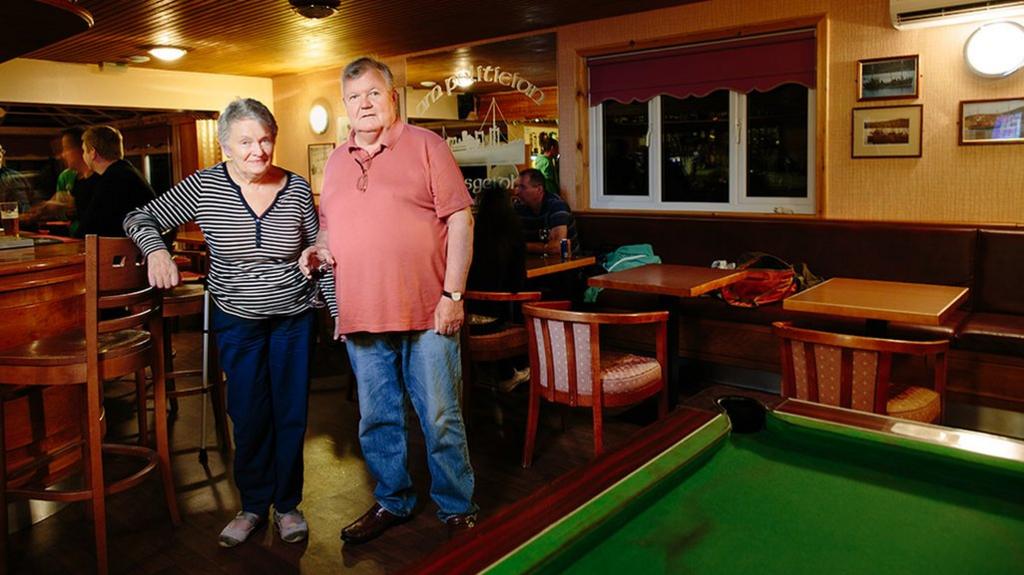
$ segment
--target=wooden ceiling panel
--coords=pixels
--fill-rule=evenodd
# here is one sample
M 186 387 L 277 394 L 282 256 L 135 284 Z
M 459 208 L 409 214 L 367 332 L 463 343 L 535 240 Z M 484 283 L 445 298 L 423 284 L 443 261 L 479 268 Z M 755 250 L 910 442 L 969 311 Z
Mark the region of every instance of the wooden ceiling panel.
M 340 65 L 356 54 L 367 54 L 390 57 L 545 29 L 576 22 L 694 2 L 703 0 L 653 0 L 626 2 L 619 0 L 434 0 L 382 0 L 372 1 L 342 0 L 339 13 L 321 20 L 309 20 L 294 13 L 285 0 L 226 1 L 222 0 L 141 0 L 129 2 L 121 0 L 82 0 L 77 4 L 91 13 L 96 23 L 91 30 L 29 53 L 27 57 L 76 63 L 126 62 L 128 57 L 144 55 L 148 46 L 173 45 L 189 49 L 189 53 L 178 62 L 167 63 L 154 60 L 137 66 L 178 70 L 271 77 Z M 17 22 L 20 15 L 17 9 L 4 12 L 6 22 Z

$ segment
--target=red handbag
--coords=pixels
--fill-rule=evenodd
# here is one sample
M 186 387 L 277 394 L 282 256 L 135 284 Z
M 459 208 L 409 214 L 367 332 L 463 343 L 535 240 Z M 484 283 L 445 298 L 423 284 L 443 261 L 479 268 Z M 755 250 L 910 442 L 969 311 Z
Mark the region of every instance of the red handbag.
M 720 295 L 730 305 L 742 307 L 755 307 L 783 300 L 797 290 L 796 274 L 792 265 L 774 256 L 767 254 L 754 254 L 736 268 L 748 270 L 748 275 L 742 280 L 721 288 Z

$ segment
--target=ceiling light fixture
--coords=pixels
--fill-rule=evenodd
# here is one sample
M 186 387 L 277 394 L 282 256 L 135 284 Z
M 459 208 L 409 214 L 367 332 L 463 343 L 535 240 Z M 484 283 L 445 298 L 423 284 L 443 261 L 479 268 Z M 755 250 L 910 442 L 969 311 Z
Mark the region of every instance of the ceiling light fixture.
M 340 0 L 289 0 L 289 4 L 296 13 L 307 18 L 314 19 L 318 19 L 328 17 L 334 14 L 338 9 L 340 5 Z
M 158 59 L 164 61 L 176 61 L 186 54 L 187 50 L 178 47 L 166 46 L 156 46 L 148 50 L 149 54 Z
M 1002 21 L 986 24 L 978 28 L 968 39 L 965 45 L 964 54 L 968 65 L 973 72 L 984 77 L 998 78 L 1008 76 L 1024 66 L 1024 26 L 1012 21 Z

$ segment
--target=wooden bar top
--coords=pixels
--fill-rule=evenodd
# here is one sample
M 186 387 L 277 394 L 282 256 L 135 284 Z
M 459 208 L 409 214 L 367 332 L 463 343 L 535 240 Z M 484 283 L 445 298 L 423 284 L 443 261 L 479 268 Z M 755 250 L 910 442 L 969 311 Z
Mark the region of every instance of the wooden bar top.
M 595 287 L 681 297 L 696 297 L 743 279 L 749 273 L 744 270 L 726 270 L 707 267 L 669 264 L 650 264 L 626 270 L 595 276 L 588 279 L 588 285 Z
M 9 276 L 72 265 L 84 265 L 84 241 L 73 241 L 65 243 L 58 243 L 22 248 L 0 250 L 0 277 Z
M 783 307 L 788 310 L 852 318 L 892 321 L 931 325 L 939 325 L 966 299 L 969 290 L 965 287 L 845 278 L 833 278 L 784 300 Z

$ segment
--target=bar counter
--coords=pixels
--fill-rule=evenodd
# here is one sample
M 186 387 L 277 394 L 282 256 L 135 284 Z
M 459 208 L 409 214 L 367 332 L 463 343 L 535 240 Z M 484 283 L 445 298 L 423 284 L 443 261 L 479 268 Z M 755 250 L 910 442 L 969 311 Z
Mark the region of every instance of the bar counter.
M 75 241 L 0 251 L 0 349 L 54 334 L 82 329 L 84 322 L 85 271 L 84 242 Z M 14 486 L 29 482 L 57 482 L 72 471 L 80 458 L 80 450 L 73 447 L 80 439 L 80 420 L 81 386 L 1 386 L 0 393 L 3 398 L 3 438 L 2 453 L 9 483 Z M 15 529 L 40 519 L 53 510 L 53 504 L 29 507 L 22 502 L 11 505 L 10 526 Z M 30 463 L 41 454 L 55 455 L 46 465 L 33 469 Z

